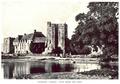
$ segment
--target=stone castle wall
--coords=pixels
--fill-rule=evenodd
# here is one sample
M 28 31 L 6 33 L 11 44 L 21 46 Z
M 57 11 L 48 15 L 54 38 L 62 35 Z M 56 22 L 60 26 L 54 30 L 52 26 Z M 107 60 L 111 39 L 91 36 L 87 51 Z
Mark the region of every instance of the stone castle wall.
M 65 47 L 67 46 L 65 46 L 67 35 L 67 24 L 54 24 L 50 22 L 48 22 L 47 25 L 47 43 L 46 41 L 47 47 L 45 51 L 47 53 L 52 53 L 53 48 L 54 49 L 57 49 L 59 47 L 63 52 L 64 55 L 65 51 Z

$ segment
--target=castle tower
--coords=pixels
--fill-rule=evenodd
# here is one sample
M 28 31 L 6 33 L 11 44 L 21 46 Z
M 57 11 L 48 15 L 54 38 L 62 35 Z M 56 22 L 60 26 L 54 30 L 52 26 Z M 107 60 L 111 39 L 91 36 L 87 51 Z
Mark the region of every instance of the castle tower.
M 55 52 L 59 52 L 59 50 L 63 50 L 62 51 L 63 56 L 65 53 L 65 46 L 66 48 L 65 44 L 66 46 L 67 31 L 67 24 L 54 24 L 50 22 L 47 22 L 47 40 L 46 45 L 47 43 L 47 49 L 46 47 L 45 51 L 48 55 L 48 53 L 54 53 L 52 52 L 54 49 Z
M 59 46 L 62 50 L 63 51 L 63 55 L 65 55 L 66 51 L 65 52 L 66 47 L 65 49 L 66 45 L 66 41 L 67 35 L 67 24 L 58 24 L 58 48 Z

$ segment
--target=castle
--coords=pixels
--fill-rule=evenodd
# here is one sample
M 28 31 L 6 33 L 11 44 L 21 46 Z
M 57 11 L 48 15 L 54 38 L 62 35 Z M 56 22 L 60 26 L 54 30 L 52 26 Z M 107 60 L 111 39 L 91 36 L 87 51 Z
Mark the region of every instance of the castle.
M 45 50 L 45 53 L 49 54 L 52 53 L 62 53 L 64 55 L 66 52 L 66 46 L 67 32 L 67 24 L 66 23 L 64 24 L 56 24 L 49 22 L 47 22 L 47 40 L 46 44 L 47 46 Z
M 17 35 L 19 36 L 15 38 L 7 37 L 9 38 L 4 38 L 4 40 L 3 47 L 4 45 L 3 49 L 3 53 L 9 54 L 13 54 L 13 53 L 17 55 L 19 54 L 19 55 L 34 54 L 39 54 L 43 52 L 45 48 L 45 43 L 46 37 L 41 33 L 43 32 L 39 32 L 35 30 L 34 29 L 34 33 L 26 34 L 26 33 L 23 35 Z
M 66 22 L 65 24 L 56 24 L 49 22 L 47 22 L 47 37 L 46 37 L 41 33 L 43 32 L 38 32 L 35 30 L 34 29 L 34 33 L 26 34 L 22 35 L 18 35 L 18 37 L 13 39 L 13 40 L 10 39 L 5 39 L 4 44 L 4 48 L 2 49 L 4 49 L 3 53 L 7 53 L 10 54 L 8 53 L 21 54 L 31 54 L 29 53 L 36 54 L 54 54 L 61 55 L 59 54 L 65 55 L 66 51 L 66 49 L 67 45 L 66 47 L 67 41 L 66 43 L 67 35 L 67 26 Z M 10 43 L 6 43 L 5 44 L 6 40 L 9 42 L 10 40 Z
M 14 49 L 14 53 L 17 54 L 39 54 L 43 52 L 45 47 L 45 43 L 46 37 L 41 33 L 43 32 L 38 32 L 35 30 L 34 29 L 34 33 L 26 34 L 22 35 L 18 35 L 17 39 L 16 37 L 14 41 L 13 40 Z
M 5 38 L 4 37 L 3 48 L 3 52 L 6 53 L 14 53 L 14 49 L 13 42 L 15 38 L 9 37 Z

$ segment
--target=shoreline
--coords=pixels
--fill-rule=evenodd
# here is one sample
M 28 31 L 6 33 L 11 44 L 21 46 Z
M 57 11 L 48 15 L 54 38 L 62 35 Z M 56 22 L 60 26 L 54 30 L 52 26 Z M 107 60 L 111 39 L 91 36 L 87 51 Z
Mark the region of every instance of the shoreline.
M 47 60 L 56 61 L 61 62 L 59 63 L 66 62 L 67 61 L 68 63 L 68 61 L 72 63 L 85 63 L 89 64 L 90 62 L 90 64 L 94 63 L 95 64 L 99 64 L 99 60 L 101 59 L 97 58 L 64 58 L 52 56 L 25 56 L 21 58 L 17 58 L 13 59 L 14 58 L 7 59 L 3 59 L 0 61 L 5 62 L 27 62 L 38 61 L 42 61 Z
M 95 74 L 97 75 L 89 75 L 91 74 L 86 75 L 81 73 L 73 72 L 56 72 L 52 73 L 44 73 L 32 74 L 24 75 L 19 77 L 15 77 L 12 79 L 34 79 L 32 80 L 37 79 L 112 79 L 108 76 L 99 75 Z

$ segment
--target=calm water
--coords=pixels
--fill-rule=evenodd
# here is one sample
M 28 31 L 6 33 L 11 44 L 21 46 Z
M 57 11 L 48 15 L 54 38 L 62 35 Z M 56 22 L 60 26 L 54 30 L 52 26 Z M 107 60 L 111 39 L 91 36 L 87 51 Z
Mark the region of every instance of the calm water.
M 80 72 L 87 71 L 95 69 L 99 69 L 101 68 L 99 64 L 95 63 L 90 64 L 84 63 L 71 63 L 69 62 L 61 63 L 53 61 L 49 61 L 45 60 L 47 61 L 40 61 L 24 62 L 6 62 L 2 63 L 2 68 L 4 73 L 3 78 L 11 79 L 14 78 L 18 77 L 22 75 L 33 74 L 42 73 L 40 74 L 45 73 L 60 72 Z

